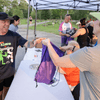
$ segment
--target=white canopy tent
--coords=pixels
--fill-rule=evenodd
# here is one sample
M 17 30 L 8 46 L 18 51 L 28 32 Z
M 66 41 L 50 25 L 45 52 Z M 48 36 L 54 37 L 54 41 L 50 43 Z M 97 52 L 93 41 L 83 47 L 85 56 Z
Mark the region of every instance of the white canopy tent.
M 89 10 L 96 11 L 100 11 L 100 0 L 30 0 L 30 4 L 34 7 L 32 8 L 38 9 L 36 10 L 50 9 L 68 9 L 83 10 Z M 29 0 L 27 0 L 28 1 L 29 3 Z
M 37 14 L 37 10 L 53 9 L 64 9 L 68 10 L 72 9 L 77 10 L 87 10 L 96 11 L 100 11 L 100 0 L 25 0 L 29 3 L 29 7 L 31 5 L 36 11 L 36 13 L 35 26 L 34 33 L 36 37 L 36 24 Z M 29 18 L 29 15 L 28 16 Z

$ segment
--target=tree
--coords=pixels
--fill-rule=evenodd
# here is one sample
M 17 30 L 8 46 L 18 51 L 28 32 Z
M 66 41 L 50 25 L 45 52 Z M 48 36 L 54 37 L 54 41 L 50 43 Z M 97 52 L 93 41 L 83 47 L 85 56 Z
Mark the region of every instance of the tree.
M 3 12 L 3 10 L 1 6 L 0 7 L 0 12 Z
M 72 10 L 74 11 L 72 15 L 71 14 L 72 19 L 78 20 L 82 18 L 87 18 L 88 14 L 89 16 L 89 11 L 81 10 Z
M 49 10 L 42 10 L 41 13 L 41 19 L 45 19 L 46 20 L 51 18 L 51 16 L 49 12 L 51 11 Z
M 22 9 L 23 15 L 23 17 L 26 18 L 28 17 L 28 4 L 24 1 L 21 0 L 19 6 L 18 6 L 21 11 Z
M 51 9 L 52 15 L 52 19 L 59 19 L 60 17 L 60 13 L 58 9 L 53 9 L 52 11 Z
M 11 1 L 9 0 L 0 0 L 0 11 L 4 11 L 9 9 L 11 4 Z

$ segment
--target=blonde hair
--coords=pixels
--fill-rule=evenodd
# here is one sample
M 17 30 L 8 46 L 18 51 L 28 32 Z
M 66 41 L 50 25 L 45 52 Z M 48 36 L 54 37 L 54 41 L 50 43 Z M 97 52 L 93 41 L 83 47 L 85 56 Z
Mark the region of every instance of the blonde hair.
M 79 43 L 74 40 L 72 40 L 68 42 L 68 45 L 75 46 L 78 48 L 80 48 L 79 44 L 77 44 Z

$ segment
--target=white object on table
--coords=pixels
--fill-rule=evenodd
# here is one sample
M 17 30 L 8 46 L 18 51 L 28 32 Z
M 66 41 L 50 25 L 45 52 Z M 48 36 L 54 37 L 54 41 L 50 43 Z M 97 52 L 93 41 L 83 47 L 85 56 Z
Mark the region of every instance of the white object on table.
M 42 48 L 38 48 L 32 47 L 34 48 L 28 48 L 23 60 L 28 60 L 33 61 L 33 63 L 39 64 L 41 62 L 41 58 Z

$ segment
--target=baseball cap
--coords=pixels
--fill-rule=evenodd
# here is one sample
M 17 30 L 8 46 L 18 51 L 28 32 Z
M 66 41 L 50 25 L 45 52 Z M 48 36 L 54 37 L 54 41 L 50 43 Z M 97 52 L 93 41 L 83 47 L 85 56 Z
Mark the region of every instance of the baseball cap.
M 90 16 L 91 15 L 99 20 L 100 20 L 100 12 L 90 12 Z
M 13 20 L 13 18 L 8 16 L 9 15 L 4 12 L 0 12 L 0 20 L 3 20 L 8 19 L 9 20 Z
M 82 23 L 78 22 L 75 24 L 78 25 Z

